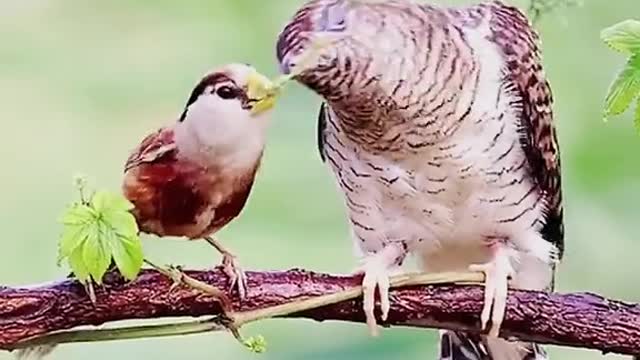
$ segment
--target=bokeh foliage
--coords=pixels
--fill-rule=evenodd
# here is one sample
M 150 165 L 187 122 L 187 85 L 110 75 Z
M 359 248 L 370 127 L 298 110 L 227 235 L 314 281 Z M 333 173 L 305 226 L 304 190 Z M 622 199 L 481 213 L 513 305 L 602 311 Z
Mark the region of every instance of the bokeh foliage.
M 303 0 L 223 0 L 153 1 L 7 0 L 0 2 L 0 118 L 3 126 L 0 222 L 4 234 L 0 244 L 0 283 L 11 285 L 36 283 L 66 276 L 68 269 L 56 267 L 57 240 L 61 230 L 57 217 L 76 192 L 70 179 L 78 170 L 91 175 L 94 187 L 119 190 L 123 164 L 129 152 L 147 132 L 176 118 L 199 75 L 215 65 L 232 61 L 251 62 L 270 75 L 277 74 L 273 42 L 282 26 Z M 602 123 L 602 107 L 614 69 L 621 68 L 626 60 L 608 49 L 598 37 L 602 29 L 638 13 L 638 0 L 587 0 L 582 7 L 563 10 L 564 22 L 546 16 L 538 23 L 544 43 L 544 60 L 556 100 L 555 109 L 562 152 L 566 210 L 567 254 L 558 276 L 558 291 L 592 291 L 631 301 L 640 301 L 638 282 L 640 178 L 640 144 L 631 119 Z M 243 216 L 219 234 L 247 268 L 268 269 L 302 267 L 323 271 L 348 272 L 354 267 L 342 205 L 332 180 L 320 162 L 315 149 L 314 128 L 319 99 L 298 85 L 289 87 L 277 109 L 263 168 Z M 230 338 L 221 334 L 61 347 L 51 359 L 180 359 L 248 359 L 258 356 L 273 360 L 358 359 L 431 359 L 437 333 L 406 329 L 386 330 L 379 339 L 370 339 L 362 325 L 285 320 L 271 320 L 247 327 L 248 332 L 264 334 L 270 346 L 263 355 L 252 355 Z M 221 260 L 207 244 L 155 239 L 143 237 L 144 252 L 157 261 L 205 268 Z M 600 359 L 599 353 L 552 348 L 553 357 L 565 359 Z M 468 3 L 472 1 L 439 1 L 443 3 Z M 11 355 L 0 353 L 0 360 L 9 359 Z

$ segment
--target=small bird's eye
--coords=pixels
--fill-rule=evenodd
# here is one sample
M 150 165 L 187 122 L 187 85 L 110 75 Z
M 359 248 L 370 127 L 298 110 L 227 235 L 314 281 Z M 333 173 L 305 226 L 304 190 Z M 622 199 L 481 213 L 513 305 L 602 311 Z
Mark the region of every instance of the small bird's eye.
M 216 93 L 220 98 L 225 99 L 232 99 L 237 98 L 238 94 L 237 93 L 232 87 L 228 86 L 222 86 L 216 90 Z

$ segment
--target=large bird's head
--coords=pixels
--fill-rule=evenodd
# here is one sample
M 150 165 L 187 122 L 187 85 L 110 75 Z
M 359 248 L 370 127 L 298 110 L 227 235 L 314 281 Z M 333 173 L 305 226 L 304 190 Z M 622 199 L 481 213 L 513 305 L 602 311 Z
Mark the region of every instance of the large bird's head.
M 268 125 L 271 111 L 275 102 L 274 97 L 264 90 L 270 87 L 270 80 L 258 72 L 250 65 L 233 63 L 217 68 L 207 74 L 197 83 L 188 99 L 184 110 L 178 121 L 178 127 L 187 131 L 181 131 L 193 137 L 202 145 L 209 147 L 221 147 L 237 145 L 253 138 L 263 138 Z
M 278 39 L 276 52 L 277 57 L 281 65 L 281 69 L 284 73 L 288 73 L 294 66 L 299 55 L 310 46 L 313 37 L 323 34 L 337 34 L 344 33 L 347 28 L 347 14 L 350 9 L 349 1 L 341 0 L 310 0 L 298 10 L 285 26 Z
M 401 24 L 408 27 L 418 20 L 408 9 L 418 5 L 405 0 L 388 0 L 383 2 L 374 0 L 311 0 L 299 9 L 280 34 L 277 45 L 277 57 L 283 73 L 289 73 L 299 66 L 306 68 L 295 78 L 330 101 L 337 101 L 346 94 L 360 94 L 365 97 L 379 91 L 375 88 L 391 82 L 404 74 L 396 74 L 394 62 L 403 58 L 403 52 L 407 45 L 408 38 L 402 29 L 389 24 Z M 306 55 L 320 42 L 317 59 L 312 65 L 303 64 Z
M 345 32 L 346 28 L 347 14 L 350 8 L 345 0 L 312 0 L 299 9 L 280 34 L 277 44 L 277 57 L 280 64 L 281 71 L 286 74 L 293 72 L 295 68 L 302 65 L 304 55 L 310 52 L 315 40 L 332 36 L 336 38 Z M 328 92 L 322 85 L 321 79 L 325 76 L 330 67 L 335 70 L 340 61 L 346 60 L 334 48 L 338 42 L 321 50 L 320 55 L 312 66 L 307 66 L 296 78 L 306 85 L 324 95 L 323 91 Z

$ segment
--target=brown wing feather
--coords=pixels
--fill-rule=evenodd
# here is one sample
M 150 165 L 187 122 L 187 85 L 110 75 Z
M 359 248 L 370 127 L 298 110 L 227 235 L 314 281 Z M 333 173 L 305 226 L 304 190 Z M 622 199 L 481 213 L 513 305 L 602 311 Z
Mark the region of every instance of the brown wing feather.
M 544 237 L 558 247 L 560 258 L 564 250 L 564 232 L 560 164 L 560 154 L 553 119 L 552 106 L 553 100 L 551 91 L 543 70 L 538 45 L 538 36 L 523 13 L 516 8 L 495 1 L 489 5 L 492 14 L 491 27 L 493 34 L 492 40 L 501 48 L 507 64 L 505 79 L 513 85 L 515 91 L 520 95 L 519 104 L 522 109 L 521 123 L 523 131 L 521 141 L 527 157 L 531 175 L 537 182 L 541 190 L 545 192 L 548 210 L 542 232 Z
M 129 157 L 125 166 L 125 175 L 123 183 L 123 193 L 135 206 L 133 213 L 136 218 L 140 228 L 143 232 L 152 233 L 162 236 L 189 236 L 191 228 L 196 224 L 196 219 L 206 206 L 205 194 L 199 191 L 193 180 L 198 178 L 200 174 L 200 169 L 186 162 L 177 160 L 177 149 L 174 139 L 174 134 L 172 128 L 162 128 L 145 138 Z
M 143 163 L 147 163 L 156 161 L 166 156 L 175 155 L 177 148 L 175 143 L 173 130 L 169 128 L 162 128 L 144 138 L 141 143 L 130 155 L 125 165 L 125 172 Z

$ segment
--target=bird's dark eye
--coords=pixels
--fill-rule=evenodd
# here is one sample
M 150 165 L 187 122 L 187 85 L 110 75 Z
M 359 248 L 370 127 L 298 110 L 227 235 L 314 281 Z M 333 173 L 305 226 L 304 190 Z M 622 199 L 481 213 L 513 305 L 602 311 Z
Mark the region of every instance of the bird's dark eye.
M 237 93 L 232 87 L 228 86 L 222 86 L 216 90 L 216 93 L 220 98 L 225 99 L 233 99 L 238 97 Z

